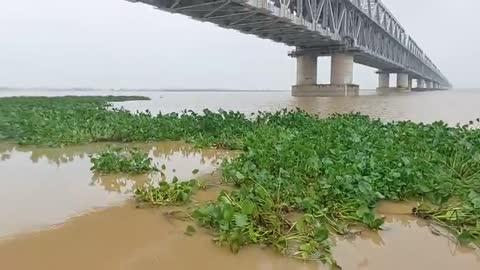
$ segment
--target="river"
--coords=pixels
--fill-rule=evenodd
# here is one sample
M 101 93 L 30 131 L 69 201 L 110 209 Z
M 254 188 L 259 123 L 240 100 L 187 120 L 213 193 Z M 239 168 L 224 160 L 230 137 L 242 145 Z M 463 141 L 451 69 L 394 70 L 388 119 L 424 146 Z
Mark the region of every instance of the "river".
M 242 249 L 239 254 L 233 254 L 225 247 L 216 246 L 202 229 L 192 237 L 183 234 L 188 223 L 169 218 L 164 213 L 169 209 L 138 209 L 132 201 L 132 190 L 158 176 L 152 175 L 133 177 L 124 175 L 102 176 L 90 172 L 89 155 L 107 147 L 106 143 L 56 148 L 21 146 L 10 143 L 0 143 L 0 269 L 143 269 L 233 269 L 327 269 L 320 263 L 307 263 L 279 256 L 270 250 L 257 247 Z M 480 90 L 460 90 L 421 92 L 364 91 L 359 97 L 302 98 L 291 97 L 289 92 L 227 92 L 185 91 L 181 92 L 137 91 L 2 91 L 0 96 L 33 95 L 44 96 L 83 95 L 141 95 L 150 97 L 151 101 L 131 101 L 114 104 L 132 111 L 178 112 L 184 109 L 200 111 L 206 108 L 213 110 L 238 110 L 246 113 L 297 107 L 324 116 L 332 113 L 359 112 L 387 120 L 409 120 L 420 122 L 444 121 L 450 124 L 465 123 L 480 117 Z M 337 238 L 334 250 L 335 257 L 344 269 L 480 269 L 480 251 L 458 246 L 446 237 L 436 236 L 427 223 L 409 216 L 411 205 L 384 203 L 379 206 L 378 213 L 387 216 L 383 231 L 363 233 L 353 238 Z M 134 145 L 148 151 L 156 163 L 167 167 L 167 179 L 177 175 L 181 180 L 196 177 L 217 181 L 219 177 L 216 171 L 222 159 L 230 155 L 227 151 L 199 150 L 182 143 L 168 142 Z M 214 199 L 214 192 L 209 190 L 198 194 L 195 199 L 199 201 Z M 193 175 L 193 169 L 199 169 L 199 174 Z

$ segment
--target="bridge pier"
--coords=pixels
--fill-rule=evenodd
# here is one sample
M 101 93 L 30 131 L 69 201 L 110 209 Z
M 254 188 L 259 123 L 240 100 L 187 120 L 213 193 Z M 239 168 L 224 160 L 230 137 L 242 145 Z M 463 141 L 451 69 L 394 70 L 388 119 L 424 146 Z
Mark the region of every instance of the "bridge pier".
M 297 76 L 296 85 L 292 86 L 292 95 L 299 97 L 328 96 L 356 96 L 359 92 L 359 86 L 353 84 L 353 74 L 354 54 L 333 54 L 331 57 L 331 84 L 317 84 L 317 54 L 302 54 L 296 56 L 297 60 Z
M 397 89 L 405 90 L 409 89 L 409 75 L 405 73 L 398 73 L 397 76 Z
M 378 85 L 377 89 L 386 89 L 390 87 L 390 74 L 387 72 L 379 71 L 378 74 L 379 78 Z
M 425 87 L 425 80 L 420 78 L 418 79 L 417 80 L 417 89 L 424 89 Z
M 354 59 L 353 55 L 349 54 L 335 54 L 331 56 L 331 85 L 348 85 L 353 83 L 353 71 Z
M 297 77 L 296 84 L 299 85 L 313 85 L 317 84 L 317 56 L 315 55 L 302 55 L 297 57 Z
M 429 89 L 433 89 L 433 82 L 429 80 L 427 80 L 426 83 L 426 88 Z
M 408 78 L 408 90 L 412 90 L 413 86 L 413 79 L 410 75 Z

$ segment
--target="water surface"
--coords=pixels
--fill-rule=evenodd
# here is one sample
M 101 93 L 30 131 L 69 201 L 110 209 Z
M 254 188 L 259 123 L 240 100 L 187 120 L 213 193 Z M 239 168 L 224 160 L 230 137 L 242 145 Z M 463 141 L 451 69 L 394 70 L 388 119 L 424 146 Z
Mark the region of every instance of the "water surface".
M 70 218 L 103 208 L 121 204 L 131 198 L 133 190 L 151 181 L 160 181 L 161 175 L 157 174 L 133 176 L 120 174 L 114 175 L 99 175 L 90 171 L 91 165 L 89 155 L 96 152 L 104 150 L 113 145 L 103 143 L 59 148 L 31 147 L 19 146 L 12 144 L 0 144 L 0 185 L 0 238 L 15 235 L 20 233 L 44 229 L 60 225 Z M 192 170 L 199 169 L 198 176 L 208 175 L 214 172 L 222 158 L 226 157 L 226 152 L 211 150 L 205 150 L 201 152 L 186 144 L 174 142 L 165 142 L 149 144 L 130 144 L 129 146 L 141 148 L 149 152 L 154 161 L 159 167 L 166 165 L 166 181 L 176 176 L 181 179 L 188 180 L 194 177 Z
M 147 109 L 155 113 L 160 112 L 179 112 L 186 109 L 188 110 L 201 111 L 206 108 L 215 111 L 219 109 L 239 111 L 249 113 L 261 110 L 273 111 L 285 108 L 299 108 L 325 116 L 334 113 L 360 112 L 378 118 L 389 120 L 410 120 L 420 122 L 430 122 L 440 120 L 453 124 L 459 123 L 465 123 L 480 117 L 480 89 L 454 89 L 447 91 L 401 92 L 390 90 L 362 90 L 360 96 L 354 97 L 308 97 L 304 98 L 292 97 L 289 91 L 263 92 L 250 91 L 246 92 L 225 92 L 185 91 L 178 92 L 166 91 L 122 91 L 118 90 L 106 91 L 43 91 L 34 90 L 28 91 L 0 91 L 0 96 L 34 95 L 39 96 L 94 95 L 141 95 L 150 97 L 151 101 L 134 101 L 124 102 L 119 105 L 133 111 L 138 110 L 142 111 Z

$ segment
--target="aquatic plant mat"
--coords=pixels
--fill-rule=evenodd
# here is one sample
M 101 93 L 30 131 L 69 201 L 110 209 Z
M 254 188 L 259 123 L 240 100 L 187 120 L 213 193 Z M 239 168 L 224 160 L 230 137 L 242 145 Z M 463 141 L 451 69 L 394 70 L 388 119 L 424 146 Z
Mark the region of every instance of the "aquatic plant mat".
M 215 235 L 215 240 L 237 251 L 243 246 L 253 244 L 271 246 L 283 254 L 304 259 L 319 259 L 331 265 L 337 266 L 331 254 L 330 235 L 335 234 L 348 235 L 352 228 L 381 229 L 383 219 L 374 213 L 375 205 L 382 200 L 415 200 L 422 204 L 411 213 L 450 231 L 462 244 L 480 245 L 480 130 L 464 126 L 451 127 L 442 122 L 427 124 L 408 122 L 385 122 L 357 114 L 333 115 L 327 118 L 320 118 L 302 111 L 261 112 L 249 116 L 236 112 L 213 112 L 206 110 L 200 114 L 190 112 L 153 115 L 149 112 L 135 113 L 111 108 L 107 102 L 116 101 L 115 97 L 75 98 L 0 98 L 0 137 L 23 144 L 63 145 L 104 141 L 121 142 L 141 142 L 171 140 L 182 140 L 199 146 L 243 150 L 237 157 L 224 161 L 221 167 L 224 182 L 236 186 L 235 190 L 222 192 L 216 201 L 194 206 L 188 214 Z M 186 201 L 196 188 L 196 183 L 176 184 L 147 187 L 137 192 L 140 199 L 158 205 L 178 204 Z
M 158 171 L 158 169 L 149 156 L 140 150 L 135 148 L 131 149 L 118 147 L 109 149 L 106 151 L 90 156 L 90 159 L 93 165 L 91 168 L 92 171 L 102 174 L 120 173 L 137 174 L 147 173 L 149 172 Z

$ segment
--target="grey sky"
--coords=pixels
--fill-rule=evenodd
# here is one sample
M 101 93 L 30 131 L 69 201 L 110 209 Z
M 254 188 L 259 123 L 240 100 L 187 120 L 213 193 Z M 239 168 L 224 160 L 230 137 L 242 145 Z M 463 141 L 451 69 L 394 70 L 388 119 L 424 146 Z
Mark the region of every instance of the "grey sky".
M 289 89 L 295 78 L 295 61 L 286 55 L 292 48 L 266 40 L 221 28 L 211 24 L 198 22 L 183 16 L 166 13 L 141 4 L 135 4 L 122 0 L 0 0 L 0 86 L 23 87 L 84 87 L 107 88 L 217 88 L 240 89 Z M 454 2 L 443 0 L 384 0 L 384 2 L 418 43 L 456 87 L 478 87 L 480 55 L 480 21 L 478 15 L 480 0 L 458 0 Z M 366 88 L 375 87 L 377 79 L 373 69 L 355 65 L 355 82 Z M 321 59 L 319 63 L 319 82 L 327 82 L 329 77 L 329 59 Z

